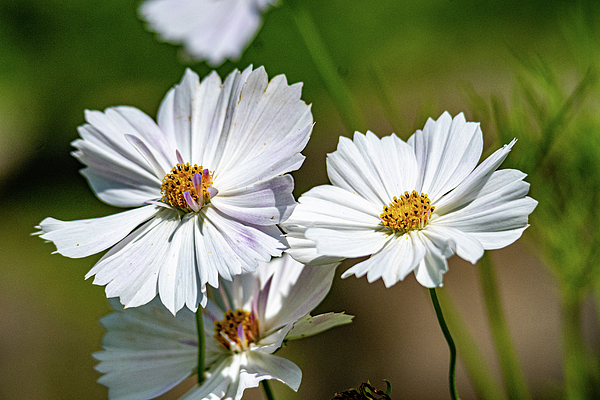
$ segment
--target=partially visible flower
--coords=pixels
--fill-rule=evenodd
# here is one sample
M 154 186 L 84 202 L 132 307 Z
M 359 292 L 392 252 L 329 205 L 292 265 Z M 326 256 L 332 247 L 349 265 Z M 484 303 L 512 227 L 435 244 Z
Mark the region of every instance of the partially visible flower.
M 351 322 L 352 316 L 341 313 L 328 313 L 312 317 L 309 313 L 326 295 L 331 287 L 336 265 L 304 266 L 286 256 L 268 263 L 262 263 L 255 272 L 236 276 L 232 282 L 223 281 L 219 290 L 212 289 L 207 306 L 203 311 L 206 348 L 206 379 L 201 386 L 196 384 L 183 398 L 188 399 L 240 399 L 245 389 L 257 386 L 262 379 L 277 379 L 297 391 L 301 380 L 301 371 L 293 362 L 272 354 L 286 341 L 316 334 L 333 327 Z M 195 315 L 185 308 L 174 318 L 156 300 L 139 308 L 122 310 L 116 303 L 112 303 L 116 311 L 100 320 L 107 330 L 103 340 L 103 351 L 93 354 L 100 363 L 95 368 L 104 375 L 98 381 L 108 387 L 110 399 L 151 399 L 169 391 L 188 377 L 197 373 L 198 346 Z
M 514 169 L 496 170 L 509 153 L 516 140 L 497 151 L 477 166 L 483 147 L 482 133 L 478 123 L 466 122 L 462 113 L 453 119 L 446 111 L 437 121 L 429 119 L 422 131 L 418 130 L 406 143 L 394 135 L 380 139 L 370 131 L 366 135 L 356 132 L 353 140 L 341 137 L 337 151 L 328 155 L 327 168 L 331 185 L 317 186 L 300 197 L 299 204 L 284 225 L 290 247 L 288 253 L 301 262 L 316 264 L 354 257 L 371 256 L 345 272 L 341 277 L 366 275 L 369 282 L 382 278 L 386 287 L 390 287 L 414 271 L 417 280 L 425 287 L 441 286 L 443 274 L 447 271 L 447 258 L 455 254 L 472 263 L 476 263 L 486 250 L 503 248 L 517 240 L 528 225 L 528 216 L 538 203 L 526 196 L 530 185 L 523 181 L 525 174 Z
M 221 64 L 227 59 L 237 60 L 256 35 L 262 23 L 262 13 L 278 2 L 274 0 L 148 0 L 141 4 L 139 11 L 141 17 L 147 21 L 149 29 L 157 33 L 160 39 L 169 42 L 184 45 L 187 52 L 193 59 L 204 60 L 215 67 Z
M 206 284 L 217 287 L 219 275 L 230 281 L 234 275 L 253 271 L 260 261 L 269 261 L 272 256 L 280 256 L 287 244 L 277 225 L 288 218 L 296 204 L 293 194 L 293 179 L 287 172 L 298 169 L 305 157 L 300 153 L 308 142 L 313 123 L 310 107 L 301 100 L 301 84 L 288 86 L 285 76 L 279 75 L 269 82 L 265 70 L 248 68 L 241 73 L 234 70 L 223 83 L 214 71 L 201 82 L 194 72 L 187 70 L 180 84 L 168 92 L 159 109 L 157 122 L 133 107 L 108 108 L 105 112 L 86 111 L 87 123 L 79 128 L 81 138 L 72 143 L 78 149 L 72 154 L 87 166 L 81 171 L 98 197 L 112 206 L 137 208 L 106 217 L 66 222 L 47 217 L 38 227 L 42 238 L 54 242 L 58 253 L 71 258 L 85 257 L 111 248 L 85 277 L 95 276 L 94 284 L 106 286 L 107 297 L 119 297 L 126 307 L 135 307 L 147 303 L 159 293 L 163 303 L 174 314 L 185 305 L 193 311 L 206 301 Z

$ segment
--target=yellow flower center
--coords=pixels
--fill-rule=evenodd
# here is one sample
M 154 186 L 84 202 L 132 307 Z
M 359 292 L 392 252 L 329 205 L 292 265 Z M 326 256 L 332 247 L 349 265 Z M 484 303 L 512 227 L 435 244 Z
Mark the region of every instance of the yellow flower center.
M 225 313 L 223 321 L 215 321 L 215 334 L 214 338 L 223 346 L 227 349 L 231 349 L 232 342 L 236 344 L 239 348 L 244 348 L 257 340 L 259 333 L 258 319 L 252 317 L 250 312 L 240 309 L 234 311 L 230 310 Z
M 425 193 L 418 194 L 414 189 L 412 193 L 406 192 L 400 198 L 394 197 L 392 202 L 387 206 L 383 206 L 383 212 L 380 216 L 382 224 L 387 227 L 398 233 L 404 233 L 414 229 L 420 229 L 424 228 L 436 207 L 430 205 L 430 200 Z
M 211 197 L 215 195 L 217 191 L 212 186 L 212 174 L 201 166 L 178 163 L 172 169 L 163 179 L 161 187 L 161 193 L 163 196 L 163 201 L 174 207 L 195 211 L 204 205 L 210 202 Z

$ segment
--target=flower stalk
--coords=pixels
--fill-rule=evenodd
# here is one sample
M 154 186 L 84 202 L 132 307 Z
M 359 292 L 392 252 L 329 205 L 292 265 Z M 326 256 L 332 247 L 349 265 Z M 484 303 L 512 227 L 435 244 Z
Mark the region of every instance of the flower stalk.
M 264 392 L 267 400 L 275 400 L 275 398 L 272 389 L 268 380 L 262 380 L 261 383 Z
M 476 346 L 476 342 L 465 321 L 458 311 L 447 291 L 440 290 L 437 294 L 443 310 L 444 317 L 449 327 L 453 333 L 453 338 L 457 348 L 461 353 L 461 359 L 473 386 L 479 398 L 493 400 L 506 400 L 506 396 L 502 388 L 493 375 L 480 349 Z
M 459 398 L 456 386 L 456 355 L 457 357 L 456 347 L 446 323 L 438 300 L 435 288 L 430 288 L 429 290 L 432 301 L 440 327 L 448 344 L 450 352 L 449 379 L 449 385 L 450 395 L 452 400 L 458 400 Z

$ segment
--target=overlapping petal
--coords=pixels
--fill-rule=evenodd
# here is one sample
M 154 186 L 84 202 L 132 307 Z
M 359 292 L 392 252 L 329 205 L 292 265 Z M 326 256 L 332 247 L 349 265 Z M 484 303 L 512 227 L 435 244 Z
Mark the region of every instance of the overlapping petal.
M 479 124 L 467 122 L 462 114 L 453 118 L 446 112 L 436 121 L 431 119 L 405 143 L 393 135 L 380 139 L 369 131 L 366 135 L 355 133 L 353 141 L 341 137 L 337 150 L 328 156 L 328 172 L 332 185 L 317 186 L 300 197 L 299 204 L 283 227 L 292 247 L 286 252 L 301 261 L 316 264 L 335 259 L 366 256 L 370 257 L 347 270 L 341 277 L 366 275 L 369 283 L 381 278 L 389 288 L 412 272 L 424 287 L 441 286 L 443 275 L 447 270 L 447 259 L 454 254 L 475 264 L 487 249 L 501 248 L 515 241 L 527 226 L 528 217 L 538 202 L 526 196 L 530 185 L 522 181 L 525 175 L 516 170 L 496 171 L 509 153 L 516 140 L 504 146 L 477 166 L 483 148 L 483 139 Z M 401 199 L 404 192 L 416 192 Z M 392 204 L 394 196 L 400 199 Z
M 222 281 L 219 289 L 210 288 L 211 295 L 206 308 L 200 312 L 205 314 L 203 332 L 206 344 L 206 363 L 205 380 L 202 385 L 191 388 L 182 399 L 241 399 L 245 389 L 255 387 L 264 379 L 277 379 L 297 391 L 302 377 L 301 370 L 290 360 L 271 354 L 281 347 L 284 340 L 292 340 L 322 332 L 328 329 L 351 322 L 352 317 L 344 314 L 330 313 L 312 317 L 309 313 L 326 295 L 332 283 L 336 264 L 324 267 L 304 266 L 287 256 L 267 263 L 262 263 L 255 272 L 238 275 L 231 281 Z M 101 320 L 107 331 L 103 341 L 103 351 L 93 354 L 100 362 L 95 369 L 104 374 L 99 381 L 109 387 L 110 398 L 123 399 L 148 399 L 164 394 L 196 371 L 198 345 L 195 315 L 185 308 L 174 317 L 155 299 L 144 306 L 124 310 L 115 302 L 110 303 L 116 311 Z M 253 314 L 252 320 L 261 328 L 258 337 L 242 345 L 230 341 L 230 349 L 215 339 L 216 326 L 213 321 L 224 319 L 226 312 L 241 310 Z M 188 239 L 182 238 L 182 244 Z
M 64 222 L 49 217 L 40 224 L 42 238 L 55 242 L 59 253 L 71 257 L 84 257 L 113 247 L 86 276 L 95 275 L 94 283 L 105 285 L 108 297 L 120 297 L 122 303 L 129 307 L 145 304 L 158 294 L 172 313 L 186 306 L 192 310 L 205 303 L 206 284 L 217 287 L 220 277 L 230 280 L 237 274 L 254 271 L 259 262 L 281 254 L 288 244 L 276 225 L 286 220 L 296 205 L 293 195 L 293 179 L 287 173 L 300 167 L 305 158 L 301 153 L 309 139 L 313 123 L 310 107 L 301 100 L 301 84 L 289 85 L 283 74 L 269 80 L 264 68 L 248 68 L 242 72 L 234 71 L 223 82 L 215 72 L 201 81 L 193 71 L 187 69 L 180 83 L 168 92 L 159 109 L 157 123 L 139 110 L 129 107 L 108 108 L 105 112 L 86 111 L 87 123 L 79 129 L 81 137 L 72 144 L 78 149 L 73 154 L 87 166 L 82 172 L 100 199 L 116 206 L 140 208 L 100 219 Z M 206 175 L 205 186 L 197 182 L 198 174 L 194 175 L 194 190 L 206 190 L 211 196 L 198 205 L 185 186 L 180 193 L 186 201 L 171 201 L 164 191 L 170 185 L 178 185 L 188 179 L 174 173 L 173 167 L 184 168 L 187 162 Z

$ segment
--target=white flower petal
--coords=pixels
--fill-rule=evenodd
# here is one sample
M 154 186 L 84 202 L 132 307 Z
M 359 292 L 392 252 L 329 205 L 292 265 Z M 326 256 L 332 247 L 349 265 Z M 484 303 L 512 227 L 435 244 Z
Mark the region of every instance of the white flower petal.
M 102 341 L 103 351 L 92 354 L 100 362 L 94 369 L 104 374 L 98 381 L 109 388 L 109 397 L 117 399 L 144 399 L 156 397 L 170 390 L 190 375 L 197 362 L 197 340 L 194 328 L 194 315 L 190 313 L 182 313 L 175 319 L 160 303 L 156 301 L 145 307 L 124 311 L 119 307 L 114 307 L 117 311 L 102 318 L 101 322 L 107 331 Z
M 214 66 L 218 66 L 226 59 L 237 60 L 243 51 L 253 39 L 261 25 L 261 11 L 271 4 L 271 1 L 257 0 L 248 1 L 232 0 L 213 1 L 209 0 L 148 0 L 140 6 L 139 12 L 141 17 L 147 21 L 149 29 L 156 32 L 161 40 L 184 45 L 187 52 L 194 58 L 205 61 Z
M 286 247 L 285 240 L 276 226 L 261 227 L 242 223 L 228 218 L 215 209 L 209 207 L 205 212 L 204 221 L 198 221 L 196 233 L 197 253 L 199 260 L 199 265 L 205 266 L 208 274 L 214 278 L 215 282 L 210 279 L 206 281 L 212 286 L 217 287 L 215 271 L 226 279 L 231 280 L 232 276 L 247 271 L 253 271 L 256 267 L 258 261 L 267 261 L 273 256 L 279 256 Z M 202 269 L 199 278 L 205 283 Z
M 367 132 L 366 136 L 356 131 L 353 142 L 345 137 L 340 137 L 337 151 L 328 155 L 327 162 L 328 175 L 333 185 L 359 195 L 375 205 L 389 203 L 393 197 L 414 188 L 416 176 L 416 160 L 410 147 L 396 137 L 395 135 L 384 141 L 380 140 L 371 132 Z
M 287 231 L 286 238 L 290 247 L 285 252 L 298 261 L 305 264 L 315 265 L 319 265 L 335 263 L 342 261 L 344 257 L 331 257 L 318 254 L 316 248 L 316 244 L 313 240 L 306 239 L 305 234 L 306 229 L 304 228 L 291 225 L 287 225 L 283 228 Z
M 267 306 L 267 313 L 260 330 L 266 333 L 272 330 L 296 321 L 316 307 L 325 297 L 331 288 L 337 264 L 313 266 L 304 266 L 288 256 L 284 258 L 286 264 L 275 273 L 274 277 L 279 279 L 272 284 Z M 289 269 L 302 269 L 296 281 L 283 282 L 284 277 L 279 278 L 278 274 L 285 275 L 295 274 Z M 290 287 L 289 291 L 281 292 L 282 288 Z
M 292 362 L 284 358 L 263 352 L 256 351 L 252 351 L 248 353 L 248 364 L 245 371 L 240 374 L 240 387 L 236 396 L 236 400 L 240 399 L 245 388 L 257 387 L 260 381 L 266 379 L 275 379 L 289 386 L 292 390 L 297 391 L 300 385 L 302 373 L 299 367 Z
M 443 274 L 447 272 L 448 268 L 447 259 L 444 255 L 442 255 L 439 249 L 433 245 L 427 244 L 427 248 L 424 259 L 417 266 L 415 270 L 415 276 L 418 282 L 425 287 L 430 288 L 438 287 L 442 286 L 442 282 Z
M 421 168 L 422 178 L 422 184 L 418 185 L 418 190 L 427 194 L 434 202 L 446 193 L 454 188 L 468 176 L 475 167 L 481 155 L 483 147 L 483 137 L 478 123 L 466 122 L 462 112 L 453 118 L 446 112 L 436 121 L 429 119 L 422 131 L 418 130 L 407 142 L 414 148 L 417 161 Z
M 79 172 L 84 176 L 99 199 L 111 205 L 118 207 L 137 207 L 149 204 L 148 201 L 159 199 L 161 194 L 159 185 L 153 184 L 150 186 L 134 181 L 129 177 L 118 177 L 113 175 L 112 179 L 108 179 L 104 176 L 96 172 L 96 169 L 84 168 Z
M 242 221 L 256 225 L 274 225 L 286 220 L 292 212 L 296 204 L 295 200 L 292 194 L 294 184 L 293 179 L 290 175 L 283 175 L 262 183 L 247 187 L 226 191 L 227 192 L 220 191 L 218 195 L 212 200 L 212 204 L 223 213 Z
M 366 272 L 368 281 L 371 283 L 382 278 L 386 287 L 391 287 L 399 281 L 404 279 L 419 263 L 423 259 L 425 252 L 425 246 L 417 235 L 409 234 L 405 234 L 401 236 L 390 238 L 382 249 L 378 252 L 374 254 L 368 259 L 355 265 L 342 274 L 343 279 L 353 274 L 361 278 Z
M 77 258 L 85 257 L 105 250 L 121 240 L 138 226 L 159 212 L 157 207 L 150 205 L 100 218 L 72 221 L 62 221 L 51 218 L 44 219 L 38 227 L 41 231 L 41 238 L 53 242 L 57 247 L 57 252 L 66 257 Z
M 320 227 L 325 228 L 336 227 L 342 224 L 345 229 L 377 229 L 381 226 L 379 216 L 383 210 L 378 208 L 358 195 L 334 186 L 322 185 L 311 189 L 300 197 L 298 205 L 284 226 L 284 230 L 287 223 L 301 225 L 308 227 Z
M 206 378 L 201 386 L 195 386 L 179 399 L 182 400 L 219 400 L 224 399 L 228 389 L 233 379 L 237 380 L 239 372 L 239 361 L 236 366 L 231 363 L 240 358 L 237 356 L 227 356 L 215 363 L 206 374 Z
M 351 323 L 354 316 L 348 315 L 344 313 L 332 313 L 322 314 L 313 317 L 308 314 L 296 322 L 291 330 L 286 337 L 286 340 L 294 340 L 314 335 L 325 331 L 334 327 Z
M 465 207 L 452 213 L 442 216 L 435 220 L 435 224 L 456 228 L 468 233 L 480 242 L 486 250 L 505 247 L 517 240 L 528 225 L 528 216 L 535 208 L 538 202 L 526 196 L 529 189 L 529 184 L 523 181 L 525 174 L 516 170 L 507 169 L 494 172 L 475 200 Z
M 450 239 L 454 242 L 455 246 L 454 250 L 457 255 L 465 260 L 475 264 L 483 255 L 484 249 L 480 242 L 470 234 L 457 229 L 446 226 L 440 226 L 431 224 L 427 230 L 430 232 L 444 236 Z
M 468 204 L 476 198 L 493 173 L 502 163 L 516 142 L 516 138 L 513 141 L 495 152 L 485 160 L 453 190 L 444 196 L 438 201 L 431 203 L 436 207 L 435 214 L 442 215 L 455 211 Z
M 186 216 L 175 230 L 170 240 L 169 254 L 165 258 L 159 273 L 158 288 L 161 300 L 168 310 L 174 314 L 185 305 L 192 311 L 196 312 L 199 301 L 198 294 L 198 288 L 201 287 L 198 276 L 198 266 L 196 265 L 193 217 Z
M 226 188 L 237 185 L 248 186 L 250 176 L 255 181 L 260 181 L 290 170 L 280 171 L 283 162 L 287 168 L 298 169 L 304 158 L 299 152 L 305 147 L 312 128 L 312 117 L 309 106 L 300 100 L 301 84 L 288 85 L 284 75 L 275 76 L 269 83 L 265 70 L 261 67 L 249 74 L 240 93 L 227 134 L 228 138 L 221 160 L 216 168 L 219 172 L 214 181 L 226 182 Z M 265 174 L 264 170 L 271 172 L 275 175 L 266 175 L 261 179 L 257 179 L 261 174 Z M 255 170 L 249 166 L 259 166 L 261 162 L 267 166 Z
M 313 228 L 309 228 L 306 232 L 306 237 L 316 243 L 317 253 L 325 254 L 330 256 L 347 258 L 360 257 L 375 253 L 382 249 L 390 239 L 384 232 L 377 232 L 367 229 L 343 230 Z
M 157 216 L 133 232 L 111 249 L 105 255 L 86 275 L 86 279 L 95 274 L 94 284 L 106 286 L 107 297 L 120 297 L 121 303 L 128 307 L 136 307 L 147 303 L 157 295 L 157 284 L 159 271 L 169 257 L 170 239 L 181 222 L 174 211 L 166 210 L 160 212 Z

